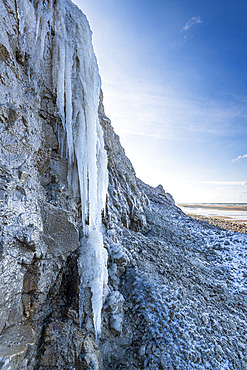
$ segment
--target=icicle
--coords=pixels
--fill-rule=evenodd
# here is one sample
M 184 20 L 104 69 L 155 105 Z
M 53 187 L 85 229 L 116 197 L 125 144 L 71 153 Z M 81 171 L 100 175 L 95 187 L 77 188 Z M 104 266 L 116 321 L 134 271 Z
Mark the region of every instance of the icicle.
M 83 241 L 83 248 L 81 253 L 80 264 L 80 268 L 83 272 L 83 279 L 81 283 L 80 290 L 80 304 L 82 305 L 81 309 L 83 309 L 83 304 L 85 293 L 85 288 L 90 287 L 92 294 L 92 304 L 94 316 L 94 325 L 97 336 L 100 332 L 101 326 L 101 313 L 103 302 L 102 295 L 107 284 L 108 278 L 106 264 L 107 266 L 107 253 L 103 246 L 103 238 L 101 232 L 97 231 L 91 231 L 88 236 L 86 240 Z
M 66 125 L 67 143 L 68 157 L 69 161 L 69 165 L 71 165 L 74 159 L 74 145 L 73 141 L 72 122 L 72 96 L 71 75 L 73 62 L 72 55 L 73 51 L 67 43 L 66 48 L 66 54 L 65 58 L 66 62 L 65 73 L 65 80 L 66 102 Z
M 41 19 L 41 23 L 40 40 L 40 59 L 43 59 L 44 50 L 45 42 L 45 37 L 48 31 L 48 27 L 46 19 L 43 16 Z
M 41 4 L 42 3 L 38 2 L 38 5 L 36 17 L 36 42 L 37 42 L 39 34 L 40 22 L 41 14 L 41 10 L 40 6 Z
M 106 152 L 104 148 L 104 142 L 103 133 L 102 129 L 98 123 L 97 129 L 98 137 L 99 142 L 97 154 L 98 164 L 97 166 L 98 170 L 99 185 L 98 188 L 98 205 L 99 203 L 101 209 L 105 211 L 105 204 L 107 191 L 108 187 L 108 183 L 107 156 Z
M 66 34 L 64 21 L 65 19 L 64 7 L 60 5 L 61 1 L 58 1 L 57 6 L 57 10 L 55 14 L 55 20 L 54 18 L 55 26 L 55 38 L 53 48 L 53 81 L 54 89 L 57 95 L 57 105 L 60 117 L 62 121 L 63 126 L 65 129 L 65 111 L 64 107 L 65 81 L 65 64 L 66 60 L 65 49 L 66 45 L 65 34 Z
M 93 319 L 96 335 L 100 334 L 101 318 L 101 313 L 107 282 L 107 253 L 103 246 L 101 215 L 104 210 L 108 183 L 107 158 L 104 146 L 103 134 L 98 117 L 98 111 L 100 88 L 100 80 L 97 63 L 92 44 L 92 34 L 87 19 L 69 0 L 51 0 L 44 2 L 40 1 L 16 0 L 19 20 L 21 50 L 24 56 L 28 52 L 31 68 L 27 71 L 37 93 L 42 72 L 46 38 L 51 36 L 51 26 L 55 33 L 52 37 L 52 66 L 53 92 L 56 97 L 57 112 L 63 125 L 57 125 L 58 140 L 61 153 L 66 155 L 68 159 L 68 183 L 71 187 L 75 197 L 80 196 L 81 206 L 82 222 L 84 237 L 81 241 L 80 274 L 81 283 L 80 292 L 80 315 L 82 315 L 83 308 L 83 293 L 86 289 L 90 289 L 92 294 L 92 302 Z
M 81 13 L 77 23 L 70 24 L 71 28 L 67 31 L 66 7 L 62 1 L 58 0 L 56 4 L 54 17 L 55 35 L 54 39 L 53 62 L 54 67 L 53 74 L 55 90 L 57 95 L 57 106 L 66 135 L 67 156 L 69 161 L 68 180 L 72 187 L 75 196 L 79 188 L 81 203 L 82 223 L 85 237 L 81 240 L 81 255 L 79 261 L 79 270 L 81 279 L 80 292 L 80 318 L 84 308 L 84 303 L 83 299 L 85 290 L 90 288 L 92 295 L 92 301 L 93 319 L 96 335 L 100 335 L 101 319 L 101 313 L 107 282 L 107 253 L 103 246 L 103 241 L 101 219 L 101 212 L 104 210 L 108 183 L 107 158 L 104 146 L 103 133 L 98 118 L 98 111 L 100 88 L 100 80 L 98 68 L 91 41 L 91 31 L 85 17 Z

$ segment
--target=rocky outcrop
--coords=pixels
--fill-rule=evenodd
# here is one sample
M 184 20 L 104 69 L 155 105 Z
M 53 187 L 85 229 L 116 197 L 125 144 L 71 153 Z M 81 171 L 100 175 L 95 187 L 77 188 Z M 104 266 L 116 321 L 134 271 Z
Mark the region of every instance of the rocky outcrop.
M 212 369 L 243 369 L 247 367 L 246 318 L 246 235 L 222 230 L 212 226 L 206 226 L 185 216 L 162 186 L 152 188 L 137 179 L 131 163 L 126 156 L 118 138 L 104 112 L 102 94 L 99 103 L 99 118 L 104 134 L 105 148 L 107 152 L 109 184 L 105 212 L 102 216 L 104 245 L 108 252 L 108 286 L 103 307 L 101 336 L 96 338 L 93 323 L 92 304 L 90 290 L 85 290 L 82 318 L 79 311 L 80 273 L 79 269 L 80 239 L 84 232 L 81 222 L 81 199 L 75 195 L 67 180 L 69 162 L 61 145 L 62 119 L 57 106 L 57 95 L 52 86 L 52 48 L 55 31 L 48 15 L 53 13 L 53 2 L 4 0 L 0 2 L 0 90 L 1 94 L 0 115 L 0 322 L 0 361 L 3 369 Z M 41 44 L 45 58 L 37 62 L 33 45 L 24 53 L 25 31 L 32 37 Z M 64 0 L 65 18 L 68 25 L 85 16 L 68 0 Z M 29 13 L 33 25 L 28 31 L 22 19 L 23 6 Z M 39 20 L 42 32 L 37 36 L 37 8 L 43 15 Z
M 49 76 L 50 34 L 46 40 L 46 63 L 38 78 L 32 76 L 37 73 L 31 56 L 22 52 L 23 48 L 20 28 L 21 15 L 16 1 L 4 1 L 0 3 L 1 15 L 1 49 L 0 74 L 1 83 L 0 132 L 0 168 L 1 205 L 0 209 L 1 227 L 1 247 L 0 310 L 1 314 L 0 323 L 1 332 L 0 353 L 6 368 L 34 368 L 42 363 L 42 355 L 45 351 L 43 342 L 47 332 L 53 322 L 53 315 L 63 317 L 66 310 L 70 312 L 70 331 L 74 343 L 76 336 L 72 335 L 73 327 L 76 334 L 78 324 L 73 325 L 78 310 L 77 273 L 77 265 L 76 252 L 79 246 L 78 206 L 67 186 L 67 160 L 62 158 L 58 145 L 57 127 L 59 123 L 56 111 L 55 98 L 51 91 L 51 80 Z M 32 3 L 26 0 L 25 5 L 32 8 Z M 73 267 L 69 272 L 69 266 Z

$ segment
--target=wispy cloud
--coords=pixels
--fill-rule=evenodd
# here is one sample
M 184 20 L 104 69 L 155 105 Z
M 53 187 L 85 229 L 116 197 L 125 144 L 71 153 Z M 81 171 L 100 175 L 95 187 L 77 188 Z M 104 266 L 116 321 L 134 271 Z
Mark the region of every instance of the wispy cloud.
M 201 24 L 202 22 L 201 18 L 199 16 L 197 17 L 192 17 L 185 25 L 182 29 L 182 31 L 183 31 L 187 32 L 191 27 L 197 24 Z
M 229 102 L 203 101 L 190 96 L 186 97 L 182 94 L 166 86 L 166 89 L 154 86 L 150 84 L 130 82 L 121 84 L 121 89 L 105 80 L 107 87 L 104 97 L 106 113 L 110 112 L 110 117 L 114 126 L 120 135 L 124 134 L 150 137 L 164 139 L 170 139 L 183 140 L 187 138 L 193 139 L 205 140 L 217 137 L 229 137 L 233 134 L 246 135 L 246 128 L 237 123 L 247 119 L 247 110 L 246 105 L 233 102 Z
M 199 181 L 198 183 L 210 185 L 214 185 L 231 186 L 245 186 L 247 185 L 247 181 Z
M 235 162 L 241 159 L 247 158 L 247 154 L 243 154 L 245 155 L 241 155 L 234 159 L 232 159 L 232 162 Z

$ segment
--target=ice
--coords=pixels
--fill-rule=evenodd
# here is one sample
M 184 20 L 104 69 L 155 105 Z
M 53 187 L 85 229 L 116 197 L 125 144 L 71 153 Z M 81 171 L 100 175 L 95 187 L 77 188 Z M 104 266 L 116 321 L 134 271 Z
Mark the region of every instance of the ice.
M 71 77 L 72 67 L 73 63 L 72 56 L 73 51 L 71 49 L 69 45 L 66 45 L 66 61 L 65 80 L 66 102 L 66 126 L 67 142 L 67 146 L 69 162 L 70 166 L 73 163 L 74 159 L 73 136 L 72 129 L 72 94 Z
M 85 117 L 82 111 L 78 115 L 78 121 L 81 123 L 78 126 L 77 136 L 75 144 L 75 152 L 76 158 L 84 158 L 84 164 L 80 159 L 77 163 L 78 168 L 79 186 L 79 190 L 80 194 L 85 194 L 81 199 L 81 206 L 82 218 L 83 228 L 85 231 L 85 223 L 87 218 L 88 212 L 87 200 L 88 198 L 88 189 L 87 182 L 88 184 L 87 163 L 87 158 L 88 154 L 86 146 L 80 144 L 86 142 L 86 124 Z M 76 173 L 73 177 L 73 184 L 74 194 L 78 193 L 77 192 L 78 184 Z
M 64 83 L 65 79 L 65 50 L 66 40 L 64 39 L 66 34 L 64 21 L 65 17 L 64 8 L 60 6 L 62 2 L 57 2 L 57 10 L 54 16 L 54 22 L 55 40 L 53 43 L 53 89 L 56 94 L 57 98 L 56 102 L 59 114 L 62 121 L 63 126 L 65 127 L 65 112 L 64 107 L 65 103 L 64 99 L 65 89 Z
M 61 154 L 66 156 L 68 160 L 68 184 L 75 197 L 81 197 L 81 217 L 83 229 L 83 237 L 81 241 L 81 251 L 79 265 L 81 282 L 80 293 L 80 316 L 82 317 L 84 306 L 84 293 L 87 288 L 91 290 L 91 301 L 94 326 L 97 336 L 100 332 L 102 307 L 107 284 L 107 253 L 103 246 L 102 225 L 102 212 L 104 212 L 108 184 L 107 157 L 105 149 L 102 129 L 99 122 L 98 113 L 99 99 L 101 84 L 97 63 L 92 44 L 92 34 L 87 20 L 83 13 L 69 0 L 51 0 L 44 2 L 39 1 L 17 0 L 21 45 L 23 55 L 28 52 L 30 81 L 36 76 L 34 83 L 36 92 L 39 93 L 39 79 L 42 79 L 42 69 L 47 57 L 47 46 L 51 45 L 52 55 L 52 69 L 53 93 L 56 98 L 57 114 L 57 133 Z
M 81 256 L 79 261 L 81 282 L 80 291 L 80 316 L 82 316 L 84 304 L 83 300 L 85 289 L 90 289 L 92 296 L 91 301 L 92 305 L 94 326 L 97 336 L 100 332 L 101 322 L 101 313 L 107 281 L 107 253 L 103 246 L 101 214 L 104 209 L 108 184 L 107 159 L 104 144 L 102 129 L 99 123 L 98 114 L 99 97 L 101 84 L 97 64 L 92 45 L 90 28 L 85 17 L 81 17 L 69 26 L 66 16 L 67 9 L 64 1 L 57 1 L 55 9 L 54 24 L 55 28 L 53 65 L 54 63 L 54 85 L 57 96 L 57 104 L 59 113 L 66 132 L 66 151 L 69 162 L 68 183 L 72 186 L 75 197 L 79 189 L 81 201 L 82 220 L 84 235 L 81 241 Z
M 80 261 L 80 269 L 83 275 L 80 287 L 80 305 L 83 306 L 85 294 L 85 290 L 89 287 L 92 293 L 92 305 L 94 313 L 94 325 L 97 336 L 100 332 L 101 324 L 101 312 L 103 303 L 102 296 L 107 285 L 108 276 L 107 271 L 107 253 L 103 246 L 103 237 L 101 232 L 94 230 L 88 233 L 88 237 L 84 240 L 82 240 L 82 249 Z
M 8 358 L 6 358 L 0 357 L 1 370 L 7 370 L 11 369 L 10 362 L 11 356 Z
M 29 35 L 32 34 L 32 36 L 35 32 L 36 19 L 36 15 L 34 7 L 28 0 L 17 0 L 16 5 L 19 22 L 20 44 L 21 50 L 22 48 L 23 55 L 25 55 L 25 51 L 30 52 L 33 46 L 33 39 L 31 43 L 30 44 Z
M 107 159 L 107 155 L 105 150 L 103 150 L 104 146 L 103 132 L 99 125 L 98 126 L 97 128 L 98 132 L 98 149 L 97 153 L 98 159 L 98 175 L 99 179 L 98 196 L 98 205 L 99 203 L 102 210 L 105 206 L 105 202 L 108 186 L 108 180 Z
M 38 8 L 36 16 L 36 42 L 37 42 L 39 34 L 40 18 L 41 14 L 40 9 L 41 4 L 39 2 L 38 4 Z

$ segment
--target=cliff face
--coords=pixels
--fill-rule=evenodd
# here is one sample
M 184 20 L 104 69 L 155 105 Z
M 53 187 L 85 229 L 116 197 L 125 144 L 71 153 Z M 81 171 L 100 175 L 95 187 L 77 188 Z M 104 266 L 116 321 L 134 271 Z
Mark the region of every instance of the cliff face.
M 1 38 L 0 45 L 1 73 L 1 224 L 1 314 L 0 323 L 1 337 L 0 354 L 6 367 L 16 368 L 21 366 L 30 368 L 46 366 L 82 366 L 80 356 L 91 351 L 97 368 L 100 360 L 94 342 L 95 330 L 99 332 L 102 300 L 101 295 L 106 295 L 108 290 L 113 290 L 111 283 L 107 288 L 103 264 L 106 250 L 99 245 L 101 232 L 117 223 L 140 230 L 145 228 L 145 216 L 141 207 L 144 198 L 138 189 L 133 169 L 103 112 L 102 101 L 99 106 L 100 80 L 91 42 L 91 32 L 85 17 L 71 1 L 44 2 L 24 0 L 1 2 Z M 100 221 L 104 198 L 104 188 L 108 180 L 100 130 L 98 114 L 98 107 L 105 131 L 111 171 L 107 207 L 103 220 L 105 227 Z M 127 258 L 119 244 L 111 247 L 116 260 L 126 265 Z M 117 289 L 118 283 L 112 284 L 116 287 L 114 294 L 122 305 L 122 298 Z M 118 330 L 121 320 L 121 306 L 116 323 Z
M 84 15 L 68 0 L 47 1 L 3 0 L 0 4 L 0 91 L 1 95 L 0 110 L 0 313 L 0 360 L 3 369 L 147 369 L 196 368 L 200 369 L 243 368 L 247 367 L 246 318 L 246 236 L 203 225 L 187 217 L 177 208 L 161 186 L 153 189 L 136 178 L 134 170 L 123 149 L 109 119 L 105 116 L 95 60 L 90 39 L 90 32 Z M 104 145 L 107 153 L 108 187 L 105 209 L 101 201 L 104 188 L 101 181 L 105 175 L 94 168 L 104 167 L 101 129 L 104 136 Z M 82 151 L 77 139 L 83 137 L 82 122 L 89 132 L 90 122 L 94 125 L 93 140 L 86 150 Z M 101 332 L 96 339 L 95 311 L 100 312 L 103 302 Z M 91 192 L 85 182 L 80 194 L 80 169 L 86 173 L 92 187 Z M 93 219 L 87 212 L 94 200 L 99 207 Z M 100 271 L 104 271 L 104 250 L 108 255 L 107 267 L 108 283 Z M 93 240 L 90 236 L 96 230 L 103 237 L 103 246 L 98 245 L 99 235 Z M 98 248 L 84 255 L 92 244 Z M 99 114 L 95 118 L 95 106 Z
M 33 4 L 29 2 L 1 1 L 1 59 L 1 126 L 0 130 L 1 144 L 0 154 L 1 162 L 1 272 L 0 293 L 1 317 L 0 321 L 1 333 L 0 356 L 4 358 L 6 368 L 31 368 L 35 366 L 37 351 L 42 351 L 42 339 L 49 328 L 49 322 L 44 322 L 61 306 L 65 307 L 67 300 L 73 300 L 74 307 L 78 305 L 76 298 L 77 280 L 75 251 L 79 248 L 79 233 L 77 225 L 78 215 L 77 205 L 67 187 L 67 161 L 61 158 L 58 146 L 57 128 L 59 124 L 56 112 L 55 99 L 52 93 L 51 70 L 51 49 L 49 45 L 51 35 L 46 35 L 44 49 L 44 62 L 40 63 L 37 55 L 28 53 L 34 51 L 36 18 Z M 73 289 L 69 290 L 67 284 L 63 282 L 70 266 L 72 266 L 69 279 L 74 279 Z M 23 17 L 28 16 L 23 11 L 29 14 L 30 27 L 26 28 Z M 31 36 L 34 44 L 26 46 Z M 75 341 L 76 335 L 72 335 Z

